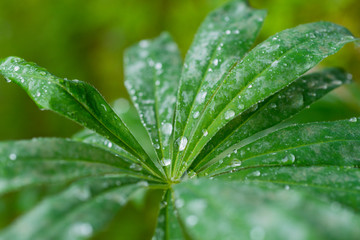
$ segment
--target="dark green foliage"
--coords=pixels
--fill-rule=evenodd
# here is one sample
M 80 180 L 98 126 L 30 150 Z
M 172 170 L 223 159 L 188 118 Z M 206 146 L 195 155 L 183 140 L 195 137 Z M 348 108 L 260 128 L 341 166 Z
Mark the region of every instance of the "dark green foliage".
M 30 211 L 0 232 L 0 239 L 88 239 L 108 226 L 113 218 L 131 202 L 140 202 L 155 189 L 162 194 L 154 239 L 357 239 L 360 235 L 359 225 L 360 177 L 359 165 L 360 131 L 358 119 L 303 124 L 286 122 L 292 117 L 335 88 L 351 81 L 351 76 L 341 69 L 331 68 L 311 73 L 305 73 L 328 56 L 335 53 L 347 43 L 356 41 L 349 31 L 338 25 L 327 22 L 310 23 L 280 32 L 250 50 L 263 22 L 265 11 L 252 9 L 242 0 L 229 3 L 210 14 L 201 26 L 187 55 L 181 72 L 181 59 L 177 46 L 166 32 L 153 40 L 143 40 L 125 53 L 126 85 L 143 125 L 148 133 L 153 149 L 147 149 L 146 138 L 139 142 L 123 121 L 92 86 L 80 81 L 58 78 L 34 64 L 13 56 L 1 61 L 0 73 L 23 88 L 40 108 L 54 111 L 86 127 L 71 139 L 37 139 L 26 141 L 0 143 L 0 194 L 19 191 L 25 187 L 58 183 L 68 184 L 63 191 L 46 198 Z

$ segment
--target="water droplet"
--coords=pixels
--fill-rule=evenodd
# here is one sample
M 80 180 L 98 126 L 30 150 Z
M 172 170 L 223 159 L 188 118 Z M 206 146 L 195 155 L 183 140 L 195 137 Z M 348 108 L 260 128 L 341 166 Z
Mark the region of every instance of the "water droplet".
M 196 100 L 199 104 L 200 104 L 204 102 L 205 100 L 205 98 L 207 94 L 207 92 L 201 92 L 197 95 Z
M 36 94 L 37 97 L 40 97 L 41 95 L 40 91 L 39 93 L 38 91 Z
M 251 83 L 248 87 L 248 88 L 252 88 L 253 87 Z
M 236 159 L 234 159 L 231 163 L 231 167 L 237 167 L 241 166 L 242 162 L 240 160 Z
M 240 110 L 244 109 L 244 104 L 239 104 L 238 107 Z
M 285 185 L 285 190 L 289 190 L 290 188 L 290 186 L 289 185 Z
M 153 144 L 154 148 L 156 149 L 160 149 L 160 145 L 158 143 L 154 143 L 156 144 Z
M 150 186 L 148 185 L 150 184 L 146 181 L 139 181 L 137 184 L 137 186 L 146 187 Z
M 160 81 L 158 79 L 155 83 L 156 86 L 159 86 L 160 85 Z
M 171 159 L 164 159 L 166 158 L 162 159 L 161 164 L 164 166 L 169 166 L 171 163 Z
M 87 223 L 76 223 L 71 227 L 70 231 L 72 235 L 79 237 L 90 237 L 93 232 L 93 228 L 91 224 Z
M 233 110 L 229 110 L 225 112 L 225 119 L 228 120 L 234 117 L 235 116 L 235 112 Z
M 213 62 L 214 66 L 217 66 L 219 61 L 218 59 L 214 59 Z
M 277 106 L 277 104 L 273 102 L 274 103 L 270 103 L 269 106 L 271 108 L 276 108 Z
M 15 66 L 14 69 L 15 73 L 16 72 L 20 70 L 20 67 L 19 66 Z
M 162 69 L 162 63 L 159 62 L 155 64 L 155 69 L 158 70 Z
M 211 72 L 213 71 L 212 68 L 209 68 L 208 71 Z
M 284 157 L 281 161 L 284 163 L 294 163 L 296 158 L 295 157 L 294 155 L 290 153 L 290 154 Z
M 145 48 L 149 46 L 149 41 L 147 40 L 142 40 L 143 41 L 140 41 L 139 45 L 141 46 L 139 47 Z
M 186 147 L 188 141 L 186 137 L 184 137 L 184 136 L 180 138 L 179 141 L 179 151 L 183 151 Z
M 194 215 L 191 215 L 187 217 L 186 220 L 186 224 L 191 227 L 191 226 L 195 226 L 198 222 L 198 218 Z
M 173 128 L 171 123 L 165 123 L 162 127 L 162 131 L 165 135 L 169 135 L 173 132 L 172 131 Z
M 108 141 L 107 144 L 107 145 L 110 149 L 112 146 L 112 142 Z
M 353 117 L 349 119 L 349 122 L 357 122 L 357 118 L 355 117 Z
M 202 130 L 203 134 L 203 136 L 207 136 L 208 135 L 208 131 L 206 130 Z
M 200 114 L 199 111 L 196 111 L 193 115 L 194 119 L 197 119 L 198 118 Z
M 271 65 L 271 67 L 276 67 L 278 65 L 279 61 L 278 60 L 274 61 Z
M 15 153 L 11 153 L 9 156 L 10 160 L 14 160 L 12 161 L 16 160 L 17 156 Z
M 261 172 L 257 170 L 258 171 L 256 171 L 252 173 L 254 177 L 255 176 L 260 176 L 261 174 Z
M 230 30 L 226 30 L 225 32 L 227 35 L 231 34 L 231 31 Z

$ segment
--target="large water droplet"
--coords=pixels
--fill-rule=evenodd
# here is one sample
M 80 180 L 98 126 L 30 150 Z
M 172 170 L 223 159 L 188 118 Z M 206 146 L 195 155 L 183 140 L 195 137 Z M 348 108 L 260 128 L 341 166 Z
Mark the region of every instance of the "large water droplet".
M 355 117 L 353 117 L 349 119 L 349 122 L 357 122 L 357 118 Z
M 229 110 L 225 112 L 225 119 L 228 120 L 234 117 L 235 116 L 235 112 L 233 110 Z
M 10 160 L 14 160 L 12 161 L 16 160 L 17 156 L 15 153 L 11 153 L 9 156 Z
M 162 159 L 161 164 L 164 166 L 169 166 L 171 163 L 171 159 L 164 159 L 166 158 Z
M 179 151 L 183 151 L 186 147 L 188 141 L 186 137 L 184 137 L 184 136 L 180 138 L 179 141 Z
M 165 123 L 162 127 L 162 132 L 166 135 L 170 135 L 172 132 L 172 128 L 173 128 L 171 123 Z

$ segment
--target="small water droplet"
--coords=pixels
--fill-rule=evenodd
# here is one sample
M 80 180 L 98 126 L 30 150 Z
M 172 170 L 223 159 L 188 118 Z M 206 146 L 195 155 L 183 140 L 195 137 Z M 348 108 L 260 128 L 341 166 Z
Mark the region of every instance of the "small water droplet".
M 197 111 L 193 114 L 193 118 L 196 119 L 199 117 L 200 113 L 201 112 Z
M 357 122 L 357 118 L 355 117 L 353 117 L 349 119 L 349 122 Z
M 141 46 L 139 47 L 145 48 L 149 46 L 149 41 L 147 40 L 142 40 L 143 41 L 140 41 L 139 45 Z
M 186 224 L 191 227 L 196 225 L 198 223 L 198 219 L 195 215 L 191 215 L 187 217 L 186 220 Z
M 14 160 L 12 161 L 16 160 L 17 156 L 15 153 L 11 153 L 9 156 L 10 160 Z
M 242 162 L 240 160 L 236 159 L 234 159 L 231 163 L 231 167 L 237 167 L 241 166 Z
M 180 138 L 179 141 L 179 151 L 183 151 L 186 147 L 188 141 L 186 137 L 184 137 L 184 136 Z
M 171 163 L 171 159 L 164 159 L 166 158 L 162 159 L 161 164 L 164 166 L 169 166 Z
M 203 132 L 203 136 L 207 136 L 208 135 L 208 131 L 206 130 L 201 131 Z
M 225 32 L 227 35 L 231 34 L 231 31 L 230 30 L 226 30 Z
M 19 66 L 15 66 L 14 69 L 15 73 L 16 72 L 20 70 L 20 67 Z
M 160 145 L 158 143 L 154 143 L 156 144 L 153 144 L 154 148 L 156 149 L 160 149 Z
M 235 116 L 235 112 L 233 110 L 229 110 L 225 112 L 225 119 L 228 120 L 234 117 Z
M 196 100 L 199 104 L 200 104 L 204 102 L 205 100 L 205 98 L 207 94 L 207 92 L 201 92 L 197 95 Z
M 289 185 L 285 185 L 285 190 L 289 190 L 290 188 L 290 186 Z
M 214 66 L 217 66 L 219 61 L 218 59 L 214 59 L 213 62 Z
M 41 95 L 40 91 L 39 93 L 38 91 L 36 94 L 37 97 L 40 97 Z
M 173 132 L 172 131 L 173 128 L 171 123 L 165 123 L 162 127 L 162 131 L 165 135 L 169 135 Z
M 155 69 L 158 70 L 162 69 L 162 63 L 159 62 L 155 64 Z

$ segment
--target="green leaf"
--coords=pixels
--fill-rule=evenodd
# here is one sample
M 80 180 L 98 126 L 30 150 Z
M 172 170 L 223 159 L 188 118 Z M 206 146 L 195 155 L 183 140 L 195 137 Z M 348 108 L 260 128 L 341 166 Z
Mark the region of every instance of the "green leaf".
M 217 163 L 207 169 L 206 172 L 213 175 L 221 172 L 247 168 L 252 168 L 266 166 L 327 166 L 345 166 L 356 167 L 360 163 L 358 155 L 360 148 L 360 121 L 356 118 L 333 122 L 307 123 L 308 124 L 291 125 L 270 133 L 256 140 L 249 143 L 245 141 L 239 143 L 234 152 Z M 237 164 L 235 167 L 231 167 L 235 160 Z
M 102 177 L 87 179 L 74 183 L 67 189 L 61 193 L 47 198 L 32 210 L 28 213 L 20 218 L 12 225 L 0 232 L 0 239 L 62 239 L 70 240 L 71 239 L 87 239 L 104 227 L 114 216 L 129 200 L 134 192 L 140 189 L 144 189 L 148 186 L 148 182 L 139 182 L 135 179 L 124 177 L 114 177 Z
M 154 40 L 143 40 L 138 44 L 128 49 L 125 54 L 125 84 L 132 99 L 140 115 L 143 124 L 147 130 L 151 138 L 153 146 L 156 150 L 161 165 L 165 167 L 170 165 L 171 160 L 170 155 L 170 139 L 173 127 L 173 118 L 176 99 L 176 92 L 180 74 L 182 61 L 180 55 L 177 45 L 173 41 L 169 34 L 164 33 Z
M 138 176 L 140 178 L 148 178 L 142 170 L 138 169 L 131 170 L 131 162 L 128 162 L 112 153 L 87 144 L 69 140 L 48 138 L 19 141 L 7 142 L 0 142 L 0 195 L 29 185 L 46 184 L 51 184 L 61 182 L 69 182 L 83 177 L 119 173 Z
M 342 207 L 335 202 L 330 204 L 326 201 L 320 200 L 315 196 L 304 192 L 288 190 L 276 186 L 242 182 L 236 182 L 202 179 L 203 180 L 189 181 L 174 185 L 176 199 L 183 202 L 183 206 L 177 209 L 179 216 L 183 220 L 188 231 L 194 239 L 272 239 L 276 240 L 289 239 L 357 239 L 360 234 L 360 217 L 347 209 Z
M 189 130 L 184 132 L 184 136 L 189 139 L 184 152 L 183 160 L 187 162 L 185 166 L 191 163 L 200 151 L 211 138 L 224 126 L 234 118 L 252 106 L 262 101 L 291 83 L 326 57 L 337 52 L 342 47 L 347 43 L 354 41 L 355 39 L 347 29 L 332 23 L 326 22 L 315 22 L 317 23 L 304 24 L 294 28 L 285 30 L 271 37 L 256 47 L 232 68 L 228 75 L 206 103 L 206 108 L 200 115 L 196 126 L 188 126 Z M 204 137 L 203 131 L 209 133 Z
M 25 90 L 38 106 L 42 109 L 47 109 L 52 110 L 102 135 L 140 159 L 143 159 L 142 164 L 146 169 L 156 175 L 160 175 L 160 170 L 156 167 L 125 125 L 103 98 L 96 89 L 84 82 L 77 80 L 72 80 L 62 79 L 55 76 L 33 63 L 29 63 L 22 59 L 14 57 L 9 57 L 1 62 L 0 69 L 0 73 L 10 81 L 13 81 Z
M 186 56 L 177 98 L 176 111 L 174 126 L 174 141 L 173 158 L 176 162 L 173 171 L 178 171 L 181 161 L 178 161 L 178 156 L 187 144 L 189 137 L 189 132 L 196 124 L 201 113 L 206 106 L 206 104 L 229 72 L 234 66 L 245 54 L 250 48 L 259 32 L 265 16 L 265 11 L 261 10 L 254 10 L 248 6 L 243 0 L 238 1 L 233 1 L 214 11 L 206 18 L 200 27 L 190 48 Z
M 233 119 L 210 140 L 193 163 L 191 169 L 198 172 L 202 167 L 204 168 L 212 162 L 219 161 L 218 155 L 225 156 L 233 151 L 232 147 L 241 141 L 261 131 L 274 126 L 279 123 L 289 118 L 300 111 L 306 108 L 311 104 L 335 88 L 342 84 L 347 83 L 351 80 L 351 76 L 342 70 L 335 68 L 330 68 L 322 71 L 302 76 L 290 85 L 278 93 L 270 97 L 263 102 L 256 105 Z
M 321 193 L 327 197 L 338 201 L 352 208 L 357 211 L 360 211 L 358 204 L 360 200 L 360 172 L 359 168 L 360 164 L 360 159 L 358 155 L 360 148 L 360 121 L 356 118 L 342 121 L 322 123 L 313 123 L 289 126 L 271 133 L 248 144 L 239 143 L 240 147 L 236 148 L 236 152 L 224 158 L 204 171 L 203 175 L 218 176 L 225 179 L 256 181 L 254 182 L 276 183 L 288 188 L 292 187 L 306 189 L 315 193 Z
M 103 148 L 104 149 L 110 151 L 119 156 L 123 159 L 125 159 L 130 162 L 139 163 L 139 160 L 131 154 L 126 151 L 120 147 L 118 145 L 114 144 L 106 138 L 90 130 L 86 129 L 83 130 L 75 134 L 72 138 L 77 141 L 87 143 L 97 147 Z M 137 164 L 136 163 L 136 168 L 140 168 L 142 167 Z

